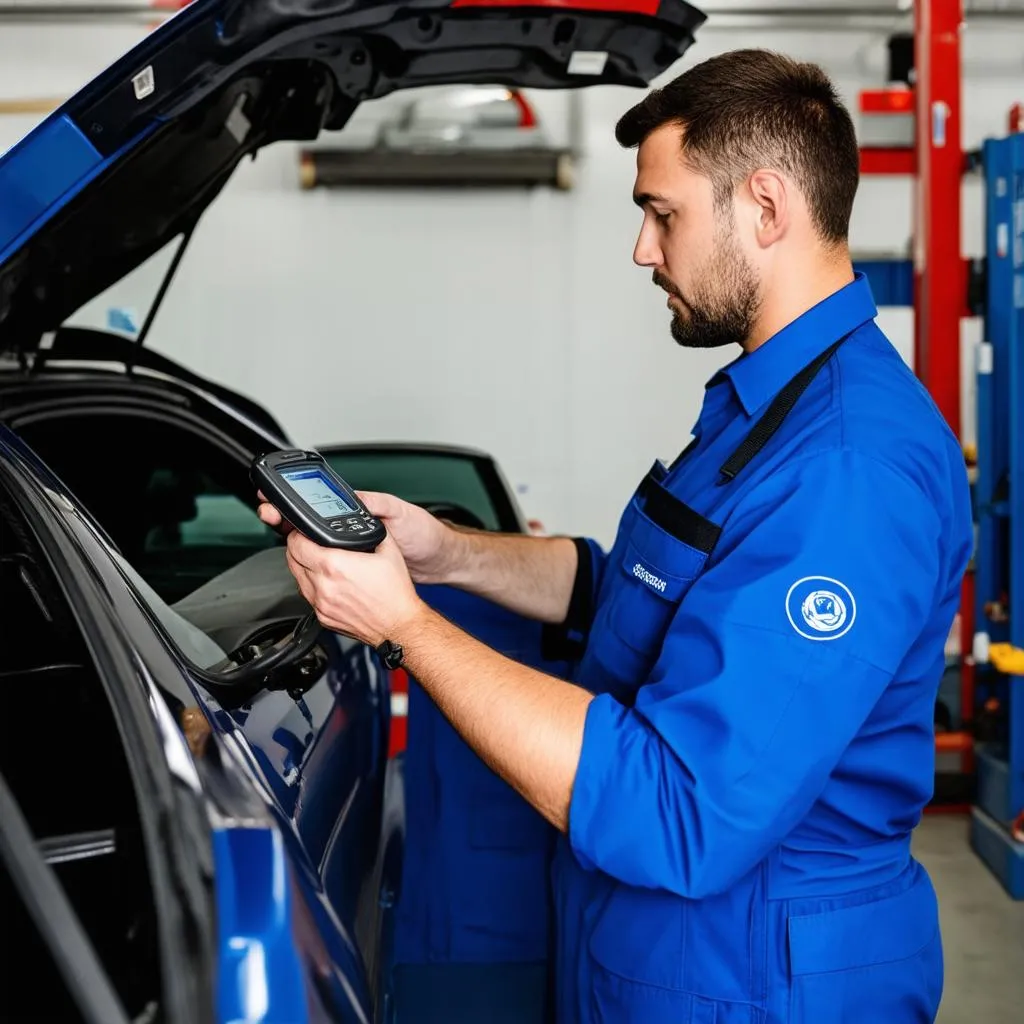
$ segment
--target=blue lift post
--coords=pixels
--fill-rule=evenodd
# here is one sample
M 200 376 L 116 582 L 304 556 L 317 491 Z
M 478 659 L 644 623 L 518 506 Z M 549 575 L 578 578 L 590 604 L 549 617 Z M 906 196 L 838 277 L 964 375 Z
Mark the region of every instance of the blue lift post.
M 974 501 L 978 532 L 976 559 L 975 616 L 977 639 L 975 646 L 976 727 L 979 731 L 976 749 L 977 783 L 970 830 L 972 847 L 1014 899 L 1024 899 L 1024 843 L 1014 840 L 1012 825 L 1024 811 L 1024 350 L 1024 166 L 1024 133 L 985 142 L 982 157 L 986 186 L 986 256 L 985 335 L 977 356 L 977 475 Z

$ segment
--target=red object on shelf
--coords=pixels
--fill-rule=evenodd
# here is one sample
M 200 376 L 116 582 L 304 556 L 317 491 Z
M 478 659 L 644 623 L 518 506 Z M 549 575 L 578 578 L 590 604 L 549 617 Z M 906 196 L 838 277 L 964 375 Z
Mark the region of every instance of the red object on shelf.
M 969 815 L 972 809 L 971 805 L 966 803 L 958 804 L 930 804 L 925 806 L 923 813 L 927 815 L 935 815 L 939 814 L 952 815 Z
M 937 733 L 935 739 L 936 751 L 945 753 L 952 752 L 964 753 L 973 750 L 973 737 L 970 733 L 962 732 L 950 732 L 948 733 Z
M 861 112 L 867 114 L 912 114 L 915 108 L 914 93 L 911 88 L 885 88 L 887 89 L 864 90 L 859 94 L 859 107 Z
M 915 175 L 917 155 L 913 148 L 905 147 L 865 147 L 860 149 L 860 172 L 865 175 Z
M 1009 115 L 1008 124 L 1009 134 L 1015 134 L 1024 131 L 1024 104 L 1018 103 L 1011 108 Z

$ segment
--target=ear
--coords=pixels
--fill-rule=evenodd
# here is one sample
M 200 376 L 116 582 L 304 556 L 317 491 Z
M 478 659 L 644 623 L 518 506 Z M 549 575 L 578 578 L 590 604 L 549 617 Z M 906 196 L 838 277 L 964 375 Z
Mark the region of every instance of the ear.
M 767 248 L 782 239 L 788 229 L 791 215 L 791 197 L 789 191 L 789 183 L 777 172 L 763 169 L 755 172 L 748 181 L 749 197 L 754 202 L 756 222 L 756 241 L 762 248 Z

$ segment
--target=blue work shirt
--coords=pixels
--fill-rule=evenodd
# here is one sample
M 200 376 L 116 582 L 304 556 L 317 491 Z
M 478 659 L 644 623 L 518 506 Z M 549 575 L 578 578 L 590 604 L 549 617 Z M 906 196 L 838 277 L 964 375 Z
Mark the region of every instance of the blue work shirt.
M 866 280 L 860 275 L 749 354 L 744 354 L 710 380 L 691 447 L 671 469 L 657 463 L 625 513 L 612 551 L 582 541 L 572 626 L 587 638 L 577 682 L 597 695 L 589 706 L 565 839 L 555 865 L 560 1021 L 811 1021 L 924 1020 L 942 985 L 934 892 L 910 853 L 910 838 L 934 785 L 934 703 L 948 637 L 974 538 L 963 452 L 929 395 L 875 323 L 876 309 Z M 735 476 L 721 470 L 790 382 L 816 358 L 819 368 L 773 430 L 762 430 Z

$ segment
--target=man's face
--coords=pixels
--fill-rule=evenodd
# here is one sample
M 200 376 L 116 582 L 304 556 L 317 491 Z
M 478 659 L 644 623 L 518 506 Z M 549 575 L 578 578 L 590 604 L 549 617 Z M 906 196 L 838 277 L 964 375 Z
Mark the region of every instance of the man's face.
M 634 252 L 635 263 L 653 269 L 653 282 L 669 294 L 668 305 L 672 312 L 671 333 L 680 346 L 708 348 L 733 344 L 742 345 L 751 333 L 759 304 L 759 280 L 754 267 L 746 256 L 736 230 L 732 201 L 724 208 L 716 208 L 711 180 L 686 166 L 681 152 L 681 128 L 669 124 L 650 134 L 639 147 L 634 198 L 645 214 Z

